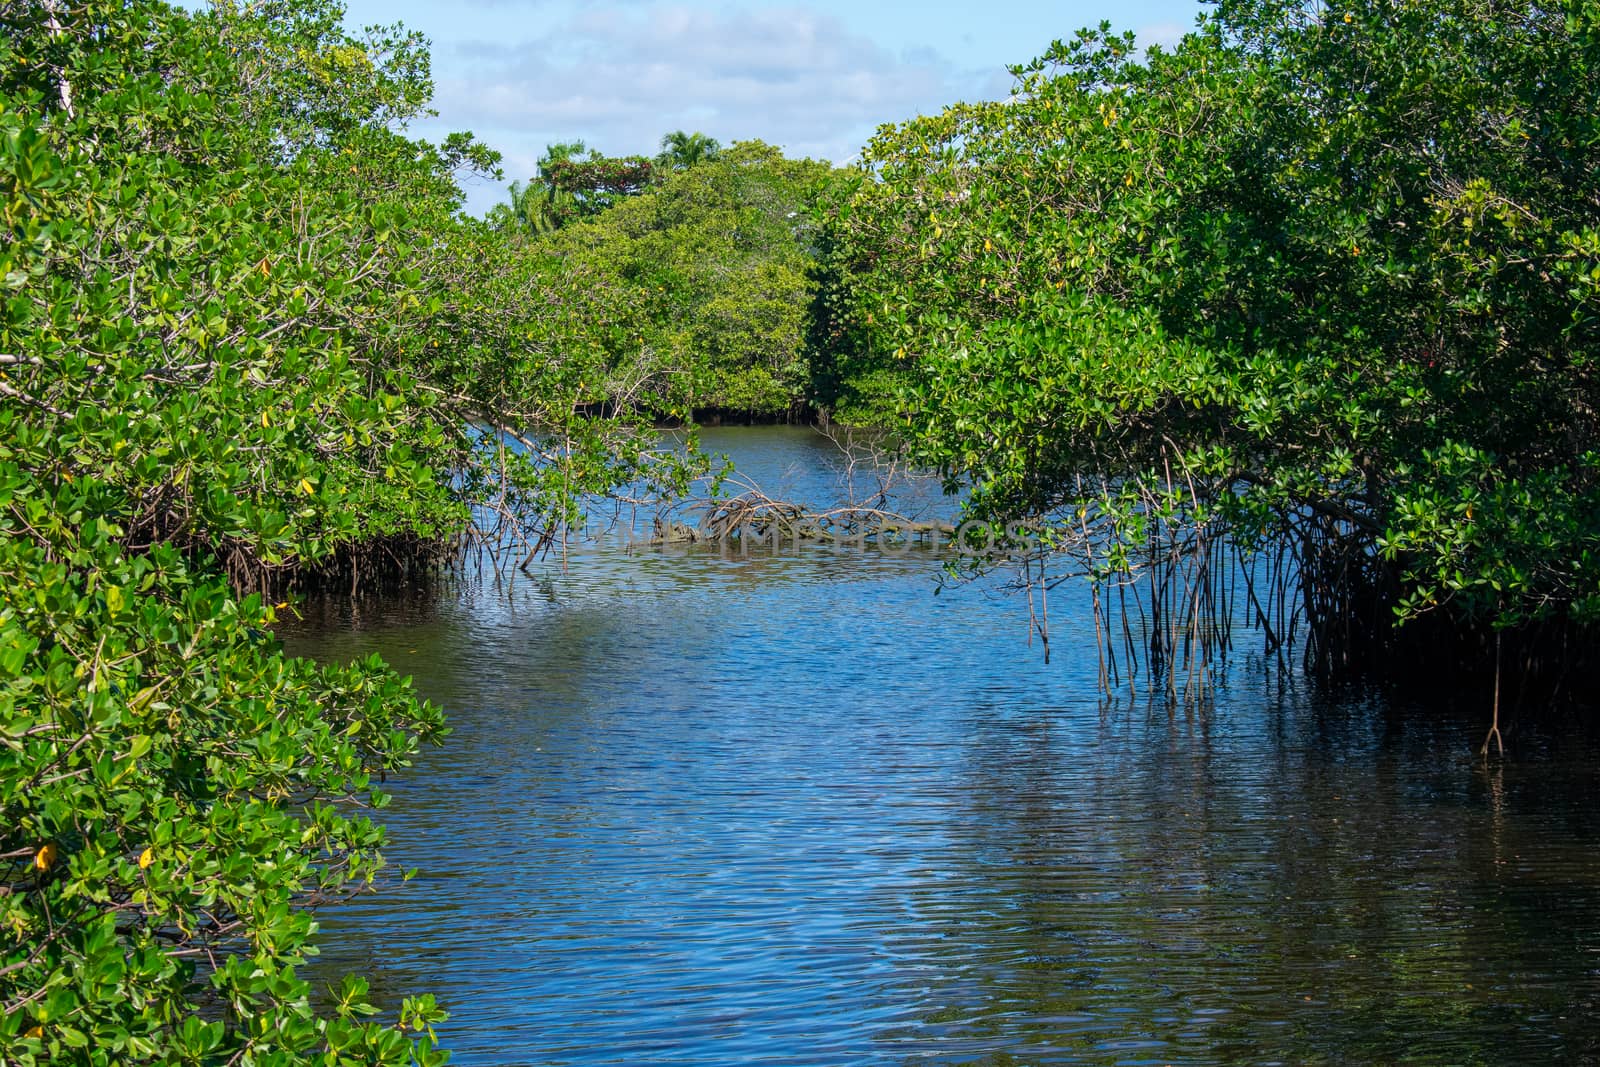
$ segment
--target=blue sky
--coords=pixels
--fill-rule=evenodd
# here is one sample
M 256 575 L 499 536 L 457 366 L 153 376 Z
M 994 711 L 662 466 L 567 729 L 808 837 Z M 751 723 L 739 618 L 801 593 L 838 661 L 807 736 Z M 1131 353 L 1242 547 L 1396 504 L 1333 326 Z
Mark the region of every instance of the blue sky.
M 878 124 L 936 110 L 953 100 L 1003 97 L 1010 80 L 1004 68 L 1037 56 L 1054 39 L 1105 19 L 1148 42 L 1171 42 L 1191 25 L 1201 9 L 1196 0 L 1066 0 L 1013 3 L 846 0 L 726 3 L 715 0 L 459 0 L 446 4 L 406 0 L 347 0 L 350 27 L 399 21 L 428 35 L 432 42 L 438 120 L 415 128 L 431 140 L 451 130 L 469 130 L 504 154 L 507 178 L 528 177 L 547 143 L 578 138 L 608 154 L 654 153 L 661 134 L 675 129 L 700 130 L 725 142 L 760 137 L 790 153 L 843 162 L 853 157 Z M 469 209 L 479 213 L 502 197 L 499 187 L 479 185 L 469 189 Z

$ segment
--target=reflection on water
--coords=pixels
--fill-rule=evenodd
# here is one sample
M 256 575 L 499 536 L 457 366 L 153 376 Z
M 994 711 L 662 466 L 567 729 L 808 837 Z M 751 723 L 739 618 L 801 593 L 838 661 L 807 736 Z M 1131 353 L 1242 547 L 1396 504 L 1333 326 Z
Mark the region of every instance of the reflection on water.
M 1523 762 L 1487 766 L 1471 757 L 1484 709 L 1403 709 L 1377 700 L 1321 701 L 1281 676 L 1236 670 L 1207 718 L 1097 699 L 1091 631 L 1058 607 L 1051 665 L 1026 645 L 1025 610 L 994 591 L 968 587 L 931 596 L 937 563 L 929 554 L 810 549 L 744 555 L 692 549 L 576 552 L 565 574 L 435 598 L 317 605 L 287 638 L 293 650 L 332 659 L 381 652 L 449 710 L 456 734 L 393 787 L 390 859 L 419 878 L 323 915 L 322 975 L 365 972 L 380 995 L 435 991 L 453 1016 L 442 1032 L 461 1064 L 773 1064 L 1600 1063 L 1600 814 L 1594 753 L 1581 745 L 1522 742 Z M 729 430 L 705 434 L 766 485 L 787 471 L 803 496 L 830 492 L 829 447 L 797 430 Z

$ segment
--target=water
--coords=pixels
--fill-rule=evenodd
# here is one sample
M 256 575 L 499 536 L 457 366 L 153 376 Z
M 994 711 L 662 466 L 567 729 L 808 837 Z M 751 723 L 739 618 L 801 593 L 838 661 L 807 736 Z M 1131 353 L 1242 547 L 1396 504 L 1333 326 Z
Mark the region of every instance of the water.
M 626 552 L 616 547 L 573 553 L 566 574 L 439 598 L 319 605 L 286 637 L 293 650 L 336 660 L 380 651 L 449 711 L 456 734 L 392 787 L 389 857 L 420 877 L 324 914 L 320 978 L 363 972 L 381 997 L 434 991 L 453 1016 L 440 1032 L 460 1064 L 1516 1064 L 1600 1062 L 1600 808 L 1593 750 L 1523 734 L 1505 765 L 1477 761 L 1486 706 L 1418 709 L 1378 699 L 1321 701 L 1290 677 L 1239 668 L 1204 719 L 1140 701 L 1101 704 L 1092 642 L 1069 595 L 1055 599 L 1052 663 L 1026 642 L 1026 606 L 988 587 L 932 593 L 937 563 L 927 554 L 813 549 L 726 556 L 700 548 Z M 836 491 L 832 446 L 802 430 L 707 431 L 757 481 L 818 503 Z

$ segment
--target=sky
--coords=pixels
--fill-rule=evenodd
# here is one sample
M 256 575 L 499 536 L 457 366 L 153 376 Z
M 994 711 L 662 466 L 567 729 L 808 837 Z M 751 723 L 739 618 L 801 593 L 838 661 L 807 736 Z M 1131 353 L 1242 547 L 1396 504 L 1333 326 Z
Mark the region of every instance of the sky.
M 399 21 L 431 38 L 438 118 L 412 127 L 415 134 L 434 141 L 447 132 L 467 130 L 503 154 L 506 180 L 530 177 L 547 143 L 578 140 L 609 155 L 654 154 L 664 132 L 701 131 L 725 143 L 756 138 L 781 146 L 787 154 L 844 162 L 853 158 L 879 124 L 937 111 L 954 101 L 1002 98 L 1011 83 L 1006 67 L 1039 56 L 1051 42 L 1104 19 L 1150 43 L 1170 43 L 1192 25 L 1201 8 L 1197 0 L 966 0 L 795 0 L 735 3 L 700 0 L 346 0 L 350 28 Z M 478 214 L 503 198 L 502 187 L 489 182 L 468 182 L 468 210 Z

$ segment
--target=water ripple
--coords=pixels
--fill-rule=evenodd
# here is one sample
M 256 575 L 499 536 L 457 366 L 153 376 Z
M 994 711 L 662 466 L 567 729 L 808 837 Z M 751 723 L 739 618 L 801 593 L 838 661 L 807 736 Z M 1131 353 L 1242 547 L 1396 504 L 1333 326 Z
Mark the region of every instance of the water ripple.
M 390 859 L 421 876 L 324 914 L 320 976 L 360 970 L 382 997 L 433 990 L 453 1016 L 441 1032 L 461 1064 L 763 1064 L 1600 1063 L 1600 779 L 1593 753 L 1570 745 L 1497 769 L 1468 758 L 1480 709 L 1407 710 L 1376 699 L 1329 703 L 1280 678 L 1237 671 L 1206 718 L 1139 701 L 1102 705 L 1080 605 L 1062 595 L 1051 666 L 1029 645 L 1018 603 L 974 587 L 931 596 L 931 558 L 815 549 L 746 559 L 693 550 L 580 553 L 546 580 L 434 599 L 325 604 L 287 638 L 294 649 L 336 659 L 380 651 L 447 707 L 457 734 L 393 788 Z M 796 433 L 712 434 L 751 468 L 777 470 L 820 494 L 816 447 Z

